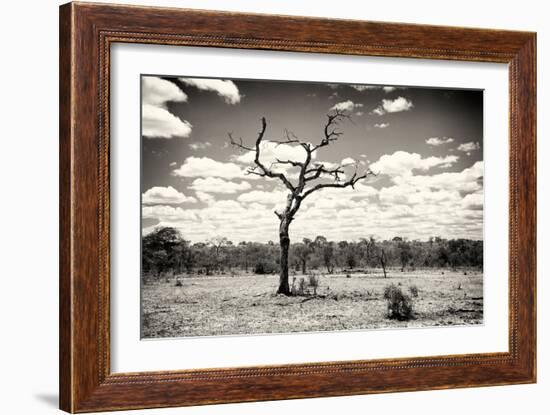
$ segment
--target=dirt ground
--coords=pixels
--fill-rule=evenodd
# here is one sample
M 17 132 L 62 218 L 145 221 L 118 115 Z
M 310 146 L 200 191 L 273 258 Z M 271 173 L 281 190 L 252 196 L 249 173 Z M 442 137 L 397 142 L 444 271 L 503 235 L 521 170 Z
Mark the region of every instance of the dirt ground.
M 182 286 L 176 286 L 176 279 L 146 284 L 142 288 L 142 338 L 232 335 L 369 329 L 483 324 L 483 280 L 481 272 L 452 272 L 448 270 L 426 270 L 402 273 L 395 269 L 385 279 L 381 273 L 345 274 L 319 275 L 320 283 L 315 296 L 311 287 L 305 296 L 288 297 L 274 294 L 278 283 L 278 276 L 272 275 L 203 276 L 183 275 L 177 278 Z M 418 296 L 413 298 L 413 318 L 407 322 L 387 319 L 387 302 L 383 297 L 384 287 L 392 283 L 400 287 L 405 294 L 411 295 L 409 287 L 414 286 L 418 287 Z M 297 281 L 304 276 L 296 275 Z

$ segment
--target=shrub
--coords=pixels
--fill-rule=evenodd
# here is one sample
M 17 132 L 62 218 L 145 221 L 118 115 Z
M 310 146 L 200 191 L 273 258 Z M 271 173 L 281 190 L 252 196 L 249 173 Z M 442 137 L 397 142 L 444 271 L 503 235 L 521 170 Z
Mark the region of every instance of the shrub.
M 273 265 L 266 261 L 258 261 L 254 266 L 254 273 L 259 275 L 272 274 L 275 270 L 273 266 Z
M 179 280 L 176 280 L 175 286 L 178 287 L 182 287 L 183 285 L 181 281 L 182 280 L 177 279 Z
M 298 295 L 304 295 L 307 289 L 307 283 L 304 278 L 300 278 L 298 284 Z
M 413 303 L 411 297 L 402 293 L 402 289 L 393 284 L 387 285 L 384 290 L 384 297 L 387 301 L 387 315 L 389 319 L 395 319 L 402 321 L 410 320 L 413 316 Z
M 412 285 L 409 287 L 409 291 L 412 297 L 418 297 L 419 291 L 417 286 L 416 285 Z
M 314 295 L 316 295 L 317 288 L 318 288 L 320 284 L 319 277 L 314 274 L 312 274 L 308 276 L 308 285 L 313 288 L 314 292 Z

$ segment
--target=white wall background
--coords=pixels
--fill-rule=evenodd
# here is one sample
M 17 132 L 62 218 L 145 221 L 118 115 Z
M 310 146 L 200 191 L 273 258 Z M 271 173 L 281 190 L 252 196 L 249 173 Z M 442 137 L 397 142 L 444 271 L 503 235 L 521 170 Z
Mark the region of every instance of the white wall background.
M 0 239 L 1 249 L 0 274 L 2 281 L 0 288 L 0 380 L 2 393 L 0 412 L 10 414 L 47 414 L 57 412 L 57 330 L 58 178 L 58 15 L 58 0 L 27 0 L 3 3 L 0 28 L 2 37 L 0 152 Z M 487 2 L 468 0 L 457 2 L 395 0 L 390 2 L 268 0 L 257 1 L 235 0 L 144 1 L 132 0 L 134 4 L 163 5 L 210 9 L 450 25 L 538 31 L 538 49 L 539 225 L 539 279 L 538 283 L 539 315 L 539 384 L 531 385 L 332 398 L 225 405 L 145 411 L 140 413 L 175 414 L 224 414 L 335 413 L 358 414 L 368 413 L 445 414 L 496 413 L 500 414 L 545 413 L 550 402 L 550 346 L 547 329 L 550 319 L 549 299 L 544 300 L 550 286 L 545 278 L 550 266 L 547 253 L 550 249 L 550 240 L 547 213 L 550 207 L 544 183 L 550 179 L 550 146 L 548 142 L 549 122 L 544 116 L 549 110 L 550 90 L 544 82 L 544 70 L 550 63 L 550 14 L 545 2 L 535 0 Z

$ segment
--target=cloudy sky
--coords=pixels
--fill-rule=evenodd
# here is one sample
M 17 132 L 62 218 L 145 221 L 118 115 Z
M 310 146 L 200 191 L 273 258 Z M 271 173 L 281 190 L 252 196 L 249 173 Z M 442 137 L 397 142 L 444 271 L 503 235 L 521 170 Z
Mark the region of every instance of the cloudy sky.
M 279 81 L 202 79 L 186 77 L 142 76 L 142 230 L 145 235 L 157 226 L 176 226 L 187 240 L 198 242 L 222 235 L 234 241 L 278 241 L 278 220 L 273 211 L 285 203 L 286 188 L 277 180 L 245 174 L 247 167 L 252 165 L 254 154 L 229 145 L 228 133 L 252 147 L 259 130 L 261 117 L 267 117 L 267 128 L 262 150 L 262 161 L 268 165 L 277 158 L 302 161 L 306 152 L 297 145 L 278 145 L 268 140 L 283 140 L 286 129 L 304 141 L 316 144 L 322 139 L 327 113 L 336 108 L 348 111 L 352 117 L 338 126 L 343 133 L 338 141 L 316 152 L 314 161 L 329 166 L 344 165 L 347 177 L 356 170 L 360 173 L 368 167 L 378 175 L 359 182 L 354 189 L 324 189 L 314 193 L 305 200 L 289 230 L 293 241 L 324 235 L 330 240 L 354 240 L 372 235 L 384 239 L 400 236 L 423 240 L 431 236 L 482 239 L 483 201 L 483 92 L 478 90 L 459 90 L 388 86 L 310 83 Z M 295 182 L 295 170 L 285 168 L 284 173 Z

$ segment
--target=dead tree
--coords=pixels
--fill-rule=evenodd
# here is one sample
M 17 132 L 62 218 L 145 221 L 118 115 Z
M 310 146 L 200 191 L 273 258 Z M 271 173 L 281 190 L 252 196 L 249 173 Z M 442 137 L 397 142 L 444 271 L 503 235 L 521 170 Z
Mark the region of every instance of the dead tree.
M 304 161 L 276 159 L 270 166 L 266 166 L 260 159 L 261 155 L 261 144 L 265 136 L 267 125 L 265 117 L 261 118 L 261 128 L 256 139 L 254 147 L 246 146 L 241 138 L 237 141 L 229 134 L 230 143 L 241 150 L 251 151 L 255 153 L 254 166 L 248 168 L 247 173 L 259 176 L 280 180 L 289 191 L 284 210 L 274 212 L 280 222 L 279 228 L 280 250 L 280 276 L 278 294 L 291 295 L 288 279 L 288 261 L 290 241 L 289 234 L 289 227 L 304 200 L 313 193 L 324 188 L 339 188 L 354 187 L 357 182 L 373 174 L 370 169 L 366 169 L 364 173 L 358 174 L 358 164 L 355 165 L 355 170 L 348 179 L 342 165 L 326 167 L 323 162 L 313 162 L 313 154 L 318 150 L 338 140 L 344 133 L 337 128 L 341 121 L 351 118 L 345 111 L 336 110 L 327 114 L 327 121 L 323 130 L 323 136 L 319 143 L 315 144 L 303 141 L 289 131 L 285 131 L 286 139 L 278 141 L 270 140 L 278 145 L 282 144 L 302 146 L 306 153 Z M 283 172 L 273 171 L 273 165 L 283 165 L 299 169 L 297 182 L 293 183 Z M 320 183 L 321 179 L 326 181 Z

